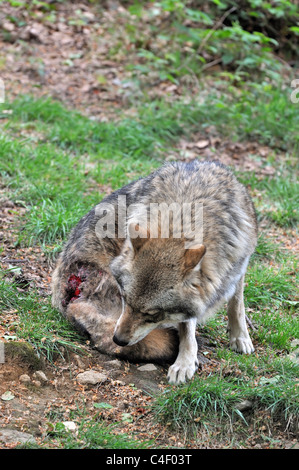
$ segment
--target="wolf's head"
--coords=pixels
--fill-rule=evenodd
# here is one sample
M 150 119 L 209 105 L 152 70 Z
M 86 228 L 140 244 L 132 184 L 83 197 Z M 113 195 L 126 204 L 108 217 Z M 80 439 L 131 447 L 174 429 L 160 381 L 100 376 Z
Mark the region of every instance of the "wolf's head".
M 183 239 L 174 238 L 164 239 L 158 238 L 138 237 L 126 239 L 121 254 L 113 260 L 110 266 L 111 271 L 120 287 L 124 302 L 123 311 L 117 323 L 114 334 L 114 341 L 121 346 L 131 345 L 141 340 L 152 330 L 158 327 L 177 326 L 179 322 L 187 320 L 192 317 L 196 316 L 199 307 L 200 297 L 200 287 L 199 272 L 201 260 L 206 251 L 204 245 L 197 245 L 186 250 Z

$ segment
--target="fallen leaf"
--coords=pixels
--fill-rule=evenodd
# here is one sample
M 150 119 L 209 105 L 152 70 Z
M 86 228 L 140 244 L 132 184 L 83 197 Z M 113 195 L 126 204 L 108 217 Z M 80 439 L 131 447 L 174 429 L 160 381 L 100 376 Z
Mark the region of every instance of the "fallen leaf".
M 280 375 L 275 375 L 277 376 L 269 377 L 261 377 L 261 378 L 259 382 L 260 385 L 275 384 L 280 381 L 281 377 Z
M 195 143 L 194 142 L 194 146 L 200 149 L 207 148 L 205 147 L 209 146 L 209 140 L 201 140 L 199 141 Z
M 131 414 L 129 413 L 123 413 L 122 416 L 122 421 L 126 423 L 130 423 L 133 422 L 133 418 Z
M 93 403 L 94 408 L 105 409 L 110 409 L 114 407 L 108 403 L 104 402 L 99 402 L 101 403 Z
M 5 401 L 9 401 L 15 398 L 15 397 L 12 393 L 11 391 L 7 391 L 5 392 L 1 395 L 1 399 Z

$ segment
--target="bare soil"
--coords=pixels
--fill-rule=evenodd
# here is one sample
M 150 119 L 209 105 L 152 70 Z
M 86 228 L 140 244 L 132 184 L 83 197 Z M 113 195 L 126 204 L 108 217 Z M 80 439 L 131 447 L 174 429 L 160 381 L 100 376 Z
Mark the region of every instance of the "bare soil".
M 155 446 L 168 446 L 198 448 L 226 447 L 230 441 L 211 439 L 203 430 L 197 437 L 186 442 L 184 434 L 174 432 L 167 424 L 159 426 L 148 409 L 152 399 L 151 394 L 160 392 L 166 386 L 166 368 L 157 365 L 153 372 L 143 372 L 138 369 L 139 365 L 114 360 L 97 352 L 87 343 L 85 356 L 72 355 L 64 358 L 58 357 L 54 365 L 45 361 L 36 365 L 26 357 L 7 356 L 5 363 L 0 365 L 0 397 L 9 390 L 14 397 L 10 400 L 0 399 L 0 430 L 9 428 L 31 433 L 39 445 L 48 443 L 49 447 L 55 447 L 55 439 L 47 440 L 51 431 L 50 420 L 56 417 L 61 421 L 72 420 L 78 409 L 85 410 L 89 416 L 99 416 L 108 423 L 118 423 L 118 432 L 135 435 L 138 440 L 155 439 Z M 130 56 L 110 59 L 109 50 L 115 31 L 111 31 L 111 25 L 115 26 L 114 17 L 122 12 L 122 7 L 116 2 L 107 2 L 107 10 L 100 17 L 93 5 L 75 2 L 63 2 L 58 6 L 57 21 L 46 21 L 37 6 L 34 16 L 20 7 L 17 12 L 7 4 L 1 6 L 0 21 L 3 30 L 0 36 L 1 63 L 0 74 L 5 83 L 7 100 L 11 100 L 26 93 L 36 96 L 49 96 L 57 98 L 71 108 L 75 108 L 97 120 L 110 120 L 118 109 L 126 110 L 129 87 L 124 88 L 122 82 L 131 78 L 125 66 Z M 38 247 L 15 247 L 17 223 L 25 209 L 14 204 L 5 195 L 5 188 L 1 187 L 1 206 L 0 238 L 3 243 L 1 262 L 5 269 L 10 265 L 23 268 L 18 289 L 38 288 L 41 296 L 49 296 L 52 266 Z M 205 134 L 195 135 L 192 143 L 182 140 L 174 151 L 176 157 L 187 160 L 197 157 L 212 158 L 211 147 L 216 148 L 219 159 L 227 164 L 233 164 L 240 169 L 270 174 L 275 170 L 270 166 L 265 167 L 261 164 L 270 150 L 255 143 L 237 143 L 221 141 L 212 129 L 207 129 Z M 102 383 L 95 385 L 81 385 L 77 379 L 77 374 L 90 369 L 107 372 L 108 378 Z M 13 310 L 5 315 L 5 325 L 0 326 L 0 340 L 6 335 L 14 336 L 14 323 L 19 321 L 17 313 Z M 181 94 L 180 87 L 159 81 L 151 90 L 152 96 L 167 93 Z M 203 378 L 220 365 L 212 356 L 212 348 L 205 344 L 204 349 L 211 352 L 210 359 L 197 371 Z M 279 426 L 272 436 L 279 439 L 278 447 L 285 448 L 292 447 L 294 443 Z M 72 24 L 71 19 L 76 16 L 75 10 L 80 9 L 88 20 L 84 25 Z M 253 439 L 246 440 L 246 448 L 269 447 L 267 443 Z M 33 377 L 37 369 L 43 370 L 48 380 L 43 384 Z M 94 403 L 108 402 L 113 408 L 95 408 Z M 7 444 L 0 441 L 0 448 L 14 448 L 17 442 Z M 297 242 L 285 237 L 285 242 L 292 250 Z M 19 379 L 25 374 L 29 376 L 31 382 L 25 383 Z M 250 153 L 260 154 L 260 162 L 251 158 Z M 18 24 L 7 19 L 10 15 L 18 18 Z M 125 423 L 126 413 L 131 416 Z

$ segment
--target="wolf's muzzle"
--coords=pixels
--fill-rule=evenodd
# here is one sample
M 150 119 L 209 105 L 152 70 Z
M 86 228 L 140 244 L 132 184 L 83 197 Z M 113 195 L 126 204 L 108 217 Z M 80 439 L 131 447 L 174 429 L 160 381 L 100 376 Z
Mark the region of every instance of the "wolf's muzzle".
M 119 338 L 114 334 L 113 339 L 114 342 L 118 345 L 123 347 L 128 345 L 128 341 L 124 341 Z

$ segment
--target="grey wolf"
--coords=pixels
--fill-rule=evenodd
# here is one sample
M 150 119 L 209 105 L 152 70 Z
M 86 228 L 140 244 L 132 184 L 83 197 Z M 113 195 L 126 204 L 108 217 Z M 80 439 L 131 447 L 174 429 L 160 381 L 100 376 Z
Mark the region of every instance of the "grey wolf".
M 229 169 L 217 162 L 200 162 L 196 160 L 189 163 L 175 162 L 165 164 L 150 175 L 129 184 L 108 196 L 80 220 L 73 230 L 57 262 L 52 281 L 53 303 L 75 326 L 89 334 L 96 348 L 103 352 L 135 361 L 173 362 L 168 371 L 169 383 L 182 383 L 193 376 L 198 366 L 198 347 L 195 334 L 197 324 L 203 324 L 227 302 L 228 326 L 231 348 L 241 353 L 251 353 L 254 349 L 247 329 L 243 295 L 244 278 L 250 257 L 254 251 L 257 240 L 257 225 L 254 207 L 246 188 L 240 183 Z M 189 222 L 181 224 L 184 214 L 173 211 L 167 212 L 168 236 L 163 235 L 165 213 L 160 211 L 154 228 L 155 236 L 151 236 L 148 218 L 151 206 L 163 205 L 167 207 L 189 207 Z M 202 208 L 202 217 L 195 217 L 195 204 Z M 104 236 L 99 235 L 99 226 L 106 231 Z M 119 200 L 126 204 L 120 209 Z

